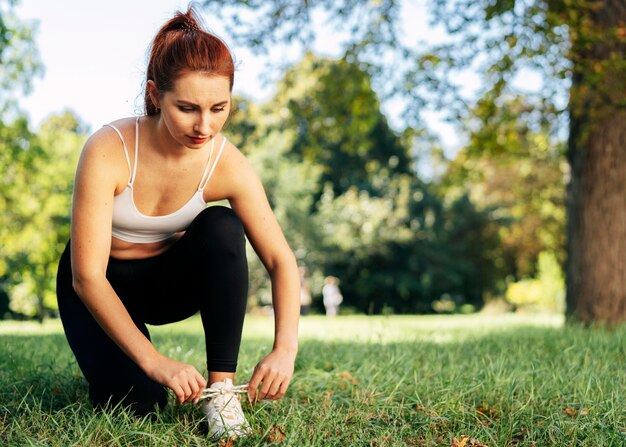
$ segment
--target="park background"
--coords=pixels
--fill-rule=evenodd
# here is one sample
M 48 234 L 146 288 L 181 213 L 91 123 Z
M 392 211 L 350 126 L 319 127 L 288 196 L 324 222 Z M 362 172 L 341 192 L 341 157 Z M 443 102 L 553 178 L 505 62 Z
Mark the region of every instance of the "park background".
M 476 22 L 464 28 L 454 22 L 466 19 L 447 2 L 326 2 L 314 7 L 262 2 L 246 11 L 224 4 L 209 4 L 201 11 L 207 25 L 233 46 L 238 62 L 234 113 L 225 133 L 251 159 L 262 179 L 275 212 L 307 278 L 318 311 L 324 275 L 338 276 L 344 297 L 343 313 L 394 313 L 471 312 L 483 309 L 565 311 L 566 187 L 571 172 L 565 156 L 568 133 L 567 99 L 573 76 L 566 31 L 559 31 L 523 44 L 532 48 L 522 53 L 516 40 L 536 39 L 537 30 L 519 28 L 524 12 L 499 1 L 489 12 L 491 20 L 478 21 L 479 8 L 473 7 Z M 16 3 L 4 1 L 2 170 L 3 174 L 0 242 L 0 315 L 14 318 L 55 316 L 55 264 L 69 236 L 69 213 L 74 170 L 81 147 L 90 132 L 119 117 L 141 112 L 141 89 L 147 46 L 161 22 L 185 2 L 87 4 L 83 2 L 56 3 L 28 0 Z M 268 277 L 251 251 L 250 307 L 269 304 Z M 235 25 L 234 14 L 240 11 L 243 24 Z M 267 34 L 265 42 L 253 33 Z
M 339 276 L 345 300 L 340 317 L 307 316 L 301 319 L 299 353 L 289 394 L 279 402 L 243 407 L 255 431 L 248 439 L 215 445 L 523 447 L 544 446 L 623 446 L 626 441 L 626 325 L 626 221 L 626 7 L 622 0 L 377 0 L 297 1 L 228 0 L 197 3 L 206 23 L 231 45 L 239 62 L 234 91 L 237 110 L 225 132 L 253 162 L 264 182 L 270 201 L 301 266 L 305 266 L 318 311 L 323 276 Z M 146 47 L 160 24 L 187 3 L 176 1 L 112 2 L 0 0 L 0 317 L 18 321 L 0 321 L 0 445 L 207 445 L 206 426 L 197 407 L 170 405 L 153 417 L 137 418 L 123 409 L 97 412 L 88 405 L 88 389 L 65 340 L 56 311 L 54 281 L 58 257 L 69 236 L 73 176 L 79 152 L 90 132 L 119 117 L 139 113 Z M 154 343 L 161 353 L 204 369 L 203 330 L 197 317 L 177 324 L 151 328 Z M 244 381 L 273 343 L 272 319 L 262 313 L 246 317 L 238 375 Z M 252 252 L 250 310 L 269 305 L 269 279 Z

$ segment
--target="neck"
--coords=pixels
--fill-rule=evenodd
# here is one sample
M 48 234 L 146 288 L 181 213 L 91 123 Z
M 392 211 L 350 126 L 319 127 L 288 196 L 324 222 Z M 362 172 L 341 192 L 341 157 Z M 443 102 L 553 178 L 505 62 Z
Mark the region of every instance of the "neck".
M 194 152 L 178 142 L 173 138 L 160 114 L 149 116 L 146 122 L 146 127 L 148 131 L 144 137 L 147 141 L 150 147 L 161 157 L 169 159 L 181 159 L 191 156 Z

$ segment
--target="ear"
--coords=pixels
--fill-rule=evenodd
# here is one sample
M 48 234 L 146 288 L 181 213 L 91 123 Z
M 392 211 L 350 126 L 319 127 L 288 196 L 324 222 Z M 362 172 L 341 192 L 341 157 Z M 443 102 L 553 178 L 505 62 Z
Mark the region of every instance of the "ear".
M 152 102 L 155 106 L 155 107 L 160 108 L 159 95 L 160 97 L 159 92 L 155 82 L 152 80 L 148 80 L 146 86 L 146 88 Z

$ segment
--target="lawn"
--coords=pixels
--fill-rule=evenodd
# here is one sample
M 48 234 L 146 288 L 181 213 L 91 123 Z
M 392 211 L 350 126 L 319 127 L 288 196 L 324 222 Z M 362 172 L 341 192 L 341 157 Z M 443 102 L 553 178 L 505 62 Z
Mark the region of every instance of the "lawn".
M 626 446 L 626 326 L 611 329 L 564 326 L 560 317 L 466 315 L 462 316 L 400 316 L 382 317 L 344 316 L 333 319 L 310 315 L 302 319 L 300 349 L 293 381 L 287 396 L 280 401 L 243 407 L 254 430 L 252 437 L 234 442 L 233 446 L 285 445 L 290 446 L 493 446 Z M 123 411 L 96 413 L 88 406 L 86 386 L 67 346 L 59 322 L 51 320 L 45 324 L 0 322 L 0 446 L 85 446 L 149 446 L 220 445 L 207 440 L 199 409 L 191 405 L 179 406 L 172 404 L 156 416 L 139 419 Z M 164 353 L 203 368 L 203 338 L 199 318 L 174 325 L 150 328 L 156 345 Z M 251 315 L 246 322 L 240 359 L 239 382 L 246 382 L 255 364 L 272 344 L 272 319 Z

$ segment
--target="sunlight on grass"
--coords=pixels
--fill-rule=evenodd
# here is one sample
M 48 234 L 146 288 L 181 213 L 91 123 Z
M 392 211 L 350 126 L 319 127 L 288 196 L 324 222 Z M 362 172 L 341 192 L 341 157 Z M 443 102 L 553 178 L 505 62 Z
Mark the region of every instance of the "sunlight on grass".
M 429 315 L 371 316 L 359 315 L 330 318 L 318 315 L 302 317 L 300 322 L 299 339 L 304 340 L 326 340 L 347 341 L 363 343 L 383 343 L 418 340 L 439 343 L 458 341 L 484 336 L 496 332 L 508 331 L 522 327 L 561 327 L 564 323 L 564 316 L 554 314 L 520 315 L 515 314 L 487 315 L 478 313 L 470 315 Z M 47 320 L 42 324 L 31 322 L 5 321 L 0 322 L 0 334 L 33 334 L 62 333 L 62 326 L 59 320 Z M 274 322 L 272 316 L 247 315 L 244 326 L 244 339 L 249 338 L 272 339 Z M 175 333 L 203 335 L 200 317 L 196 316 L 184 321 L 163 326 L 151 326 L 151 333 L 163 335 Z

